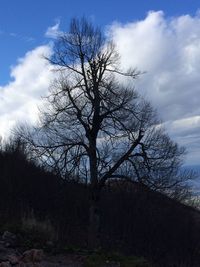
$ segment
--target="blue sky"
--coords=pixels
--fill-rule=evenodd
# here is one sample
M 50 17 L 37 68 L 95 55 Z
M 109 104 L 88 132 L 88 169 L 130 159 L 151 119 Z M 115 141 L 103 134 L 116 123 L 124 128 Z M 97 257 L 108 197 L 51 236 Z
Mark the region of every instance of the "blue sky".
M 62 27 L 66 28 L 71 18 L 75 16 L 79 17 L 82 16 L 90 17 L 97 25 L 104 27 L 110 24 L 114 21 L 118 21 L 124 23 L 144 18 L 149 10 L 163 10 L 166 16 L 176 16 L 184 14 L 189 14 L 194 15 L 199 7 L 199 0 L 142 0 L 138 1 L 130 0 L 119 1 L 115 0 L 107 0 L 95 1 L 89 0 L 83 1 L 59 0 L 55 1 L 39 0 L 31 1 L 33 0 L 0 0 L 0 41 L 1 46 L 0 53 L 0 83 L 3 84 L 7 82 L 9 78 L 10 66 L 16 63 L 17 58 L 22 57 L 25 53 L 27 51 L 48 41 L 44 37 L 44 33 L 49 26 L 55 23 L 55 20 L 60 19 Z
M 41 96 L 47 94 L 50 82 L 53 78 L 50 66 L 41 56 L 45 54 L 50 56 L 52 52 L 51 46 L 55 33 L 67 30 L 71 18 L 84 16 L 88 18 L 95 24 L 100 26 L 110 34 L 114 40 L 121 57 L 122 67 L 135 67 L 147 73 L 137 80 L 135 86 L 152 104 L 156 108 L 163 123 L 170 136 L 181 145 L 185 146 L 188 152 L 186 159 L 186 165 L 198 165 L 200 156 L 200 72 L 200 2 L 196 0 L 143 0 L 137 1 L 125 0 L 121 1 L 111 0 L 94 1 L 40 0 L 0 0 L 0 128 L 0 134 L 5 138 L 12 127 L 24 120 L 33 123 L 37 121 L 38 107 L 41 101 Z

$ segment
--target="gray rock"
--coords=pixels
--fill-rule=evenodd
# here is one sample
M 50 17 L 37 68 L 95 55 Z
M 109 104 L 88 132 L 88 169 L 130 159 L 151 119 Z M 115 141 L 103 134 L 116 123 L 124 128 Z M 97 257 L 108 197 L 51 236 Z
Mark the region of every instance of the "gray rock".
M 42 261 L 44 257 L 44 253 L 43 250 L 39 249 L 30 249 L 32 250 L 28 250 L 24 252 L 22 257 L 22 261 L 26 263 L 33 262 L 33 263 L 37 262 L 41 262 Z
M 8 261 L 12 264 L 10 265 L 15 265 L 19 263 L 20 260 L 19 257 L 14 254 L 12 254 L 8 256 Z
M 1 262 L 0 265 L 0 267 L 11 267 L 11 265 L 9 261 L 4 261 L 6 262 Z
M 17 236 L 14 234 L 8 231 L 5 231 L 2 236 L 2 241 L 4 242 L 4 246 L 7 247 L 15 247 L 17 244 Z

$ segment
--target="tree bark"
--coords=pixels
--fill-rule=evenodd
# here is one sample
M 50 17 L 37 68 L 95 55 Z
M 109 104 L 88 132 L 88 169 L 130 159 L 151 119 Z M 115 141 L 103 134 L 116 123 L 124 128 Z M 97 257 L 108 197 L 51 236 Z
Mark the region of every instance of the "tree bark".
M 88 245 L 90 249 L 96 249 L 100 247 L 100 190 L 97 188 L 92 188 L 91 186 L 90 193 L 90 201 L 89 216 L 89 220 L 88 239 Z
M 97 161 L 96 150 L 96 135 L 92 136 L 90 135 L 89 155 L 90 165 L 90 190 L 89 194 L 90 199 L 89 216 L 88 238 L 88 245 L 91 249 L 95 249 L 99 247 L 100 245 L 100 209 L 99 205 L 100 197 L 100 187 L 98 181 Z

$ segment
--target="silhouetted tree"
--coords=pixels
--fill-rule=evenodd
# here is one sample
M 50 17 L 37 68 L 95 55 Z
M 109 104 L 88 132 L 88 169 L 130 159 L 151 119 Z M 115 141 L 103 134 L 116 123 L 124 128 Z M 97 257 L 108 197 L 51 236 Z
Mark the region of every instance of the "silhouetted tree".
M 41 118 L 41 125 L 29 138 L 38 157 L 55 171 L 65 178 L 81 180 L 90 185 L 90 211 L 89 234 L 89 244 L 93 247 L 98 246 L 99 218 L 99 202 L 101 191 L 108 180 L 115 179 L 126 179 L 126 181 L 136 181 L 156 189 L 170 189 L 182 182 L 182 178 L 179 177 L 178 172 L 184 150 L 178 147 L 164 132 L 160 127 L 154 111 L 148 102 L 143 100 L 132 87 L 124 87 L 115 76 L 120 75 L 135 79 L 140 73 L 133 68 L 126 71 L 121 70 L 119 66 L 119 56 L 112 41 L 106 40 L 99 28 L 96 28 L 85 19 L 80 20 L 74 19 L 71 22 L 69 32 L 61 34 L 55 44 L 53 56 L 48 59 L 59 73 L 59 76 L 51 86 L 50 93 Z

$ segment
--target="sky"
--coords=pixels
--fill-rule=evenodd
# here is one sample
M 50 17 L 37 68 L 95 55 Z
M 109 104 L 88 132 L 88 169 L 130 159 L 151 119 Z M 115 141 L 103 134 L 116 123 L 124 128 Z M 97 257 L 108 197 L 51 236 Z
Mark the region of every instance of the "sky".
M 112 37 L 121 56 L 121 63 L 124 68 L 135 67 L 145 73 L 133 84 L 139 93 L 149 100 L 156 109 L 169 135 L 179 144 L 185 146 L 188 152 L 186 156 L 185 165 L 199 165 L 200 153 L 200 30 L 200 2 L 196 0 L 142 0 L 138 1 L 130 0 L 117 1 L 111 0 L 94 1 L 40 0 L 0 0 L 0 127 L 0 134 L 5 138 L 11 133 L 11 129 L 17 124 L 25 121 L 33 124 L 37 122 L 38 108 L 42 101 L 42 97 L 47 95 L 49 87 L 53 79 L 53 73 L 50 65 L 43 58 L 52 54 L 52 44 L 57 34 L 61 31 L 67 31 L 69 23 L 71 18 L 84 16 L 100 27 L 108 36 Z

